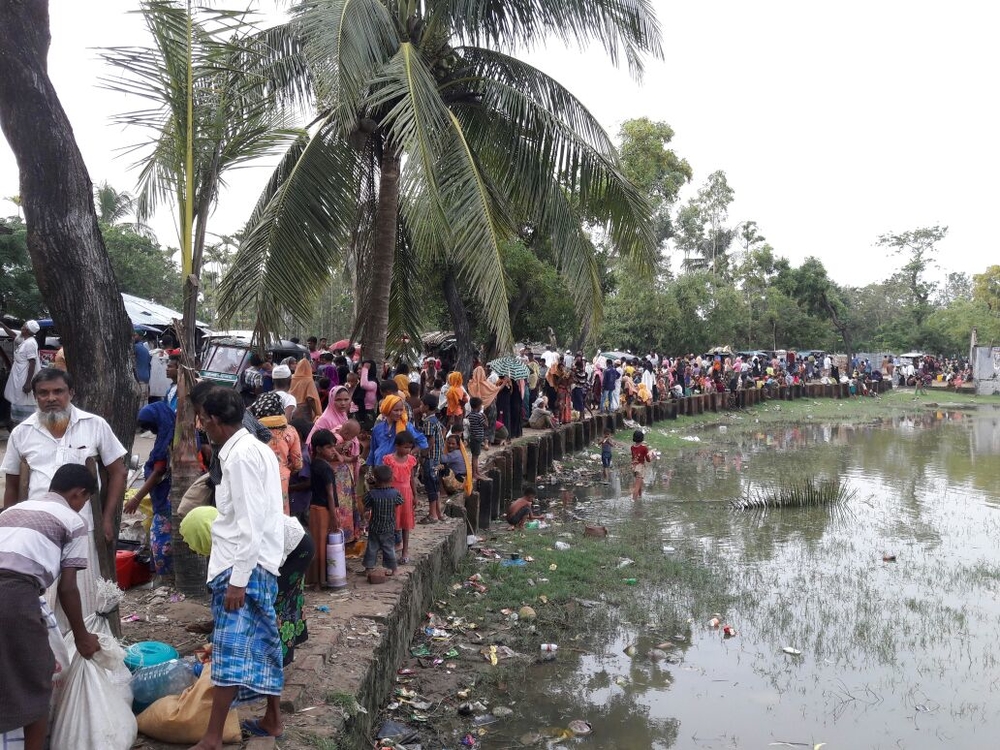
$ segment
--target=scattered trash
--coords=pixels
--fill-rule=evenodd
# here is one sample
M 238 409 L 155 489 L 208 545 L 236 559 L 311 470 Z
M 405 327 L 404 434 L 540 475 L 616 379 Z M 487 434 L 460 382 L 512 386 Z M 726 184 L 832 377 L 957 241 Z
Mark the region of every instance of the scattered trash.
M 727 624 L 723 626 L 723 634 L 724 638 L 729 638 L 737 636 L 737 632 L 733 626 Z
M 501 567 L 522 567 L 527 565 L 527 563 L 524 559 L 518 558 L 516 559 L 509 559 L 501 561 Z
M 426 635 L 436 640 L 446 640 L 452 637 L 452 635 L 444 629 L 428 627 L 424 631 Z
M 473 748 L 477 746 L 477 741 L 472 734 L 468 733 L 464 735 L 459 743 L 465 747 Z
M 553 544 L 556 550 L 565 551 L 570 549 L 571 547 L 569 544 L 561 541 L 557 541 Z
M 887 562 L 887 563 L 891 562 L 893 563 L 897 561 L 897 557 L 896 554 L 892 554 L 885 553 L 883 556 L 883 562 Z
M 679 439 L 686 441 L 691 442 L 701 442 L 700 437 L 696 436 L 683 436 Z
M 607 536 L 608 532 L 606 527 L 589 524 L 586 524 L 584 530 L 584 535 L 587 536 L 597 538 L 603 538 Z
M 718 628 L 721 623 L 720 617 L 715 616 L 710 619 L 708 623 L 709 627 L 714 628 Z
M 592 726 L 590 723 L 583 720 L 574 720 L 569 723 L 568 728 L 573 735 L 580 736 L 584 736 L 589 735 L 592 731 Z
M 783 652 L 789 655 L 796 656 L 800 656 L 803 652 L 793 647 L 787 646 L 782 648 Z
M 457 709 L 459 714 L 464 716 L 468 716 L 478 712 L 485 712 L 488 708 L 481 702 L 477 701 L 473 703 L 469 702 L 460 704 Z
M 637 584 L 637 579 L 635 578 L 625 578 L 627 579 L 623 579 L 623 581 L 626 585 L 633 586 Z
M 549 565 L 549 570 L 551 571 L 555 571 L 557 568 L 557 564 L 553 563 Z
M 674 553 L 676 551 L 675 547 L 671 546 L 663 546 L 662 549 L 663 553 L 668 554 Z
M 621 558 L 616 568 L 620 569 L 624 568 L 634 563 L 634 560 L 627 558 Z
M 550 643 L 544 643 L 540 645 L 540 653 L 542 661 L 551 661 L 556 659 L 558 648 L 558 644 Z
M 390 739 L 394 740 L 398 743 L 403 743 L 418 739 L 419 735 L 413 728 L 399 722 L 388 720 L 383 723 L 376 736 L 379 739 Z
M 638 652 L 636 646 L 633 644 L 629 644 L 623 651 L 628 657 L 634 657 Z
M 535 611 L 532 607 L 525 605 L 519 610 L 518 615 L 521 620 L 531 620 L 535 619 L 537 615 Z
M 493 715 L 498 718 L 502 718 L 513 715 L 514 711 L 510 708 L 505 706 L 498 706 L 493 709 Z
M 315 610 L 320 612 L 323 613 L 329 613 L 330 609 L 328 605 L 317 605 L 316 607 L 315 605 Z
M 416 658 L 425 657 L 431 656 L 431 652 L 427 645 L 422 645 L 415 647 L 410 650 L 411 655 Z
M 494 715 L 488 713 L 475 716 L 472 721 L 473 726 L 480 727 L 495 723 L 497 720 Z

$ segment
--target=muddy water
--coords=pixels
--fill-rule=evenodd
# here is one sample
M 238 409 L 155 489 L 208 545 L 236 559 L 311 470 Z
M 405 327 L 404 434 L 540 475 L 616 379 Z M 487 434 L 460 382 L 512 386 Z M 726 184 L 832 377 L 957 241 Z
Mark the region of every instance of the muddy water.
M 629 477 L 617 477 L 610 486 L 586 489 L 581 512 L 608 524 L 639 518 L 677 555 L 690 556 L 719 571 L 729 590 L 708 592 L 689 608 L 693 621 L 636 627 L 623 623 L 615 632 L 594 635 L 585 655 L 562 654 L 558 663 L 537 667 L 516 702 L 516 713 L 484 738 L 484 748 L 518 747 L 543 727 L 565 727 L 572 718 L 587 718 L 595 728 L 590 737 L 549 741 L 550 746 L 600 748 L 767 748 L 773 743 L 825 744 L 826 749 L 996 747 L 1000 710 L 1000 411 L 936 412 L 873 426 L 803 426 L 750 435 L 705 434 L 681 460 L 659 463 L 639 509 L 627 499 Z M 730 511 L 726 502 L 750 487 L 801 476 L 838 477 L 857 492 L 844 513 L 799 509 L 750 514 Z M 706 622 L 715 605 L 739 634 L 728 640 Z M 666 661 L 653 661 L 648 651 L 667 639 L 674 642 Z M 802 652 L 797 657 L 783 652 L 785 646 Z M 634 658 L 622 651 L 634 644 Z

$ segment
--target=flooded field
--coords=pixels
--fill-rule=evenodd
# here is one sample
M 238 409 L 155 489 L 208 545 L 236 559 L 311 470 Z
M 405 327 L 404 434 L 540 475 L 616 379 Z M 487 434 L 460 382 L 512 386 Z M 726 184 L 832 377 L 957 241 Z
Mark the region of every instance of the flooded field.
M 737 436 L 708 431 L 681 458 L 657 463 L 639 505 L 628 499 L 630 477 L 618 476 L 608 485 L 577 489 L 579 513 L 609 526 L 640 523 L 661 540 L 665 554 L 699 560 L 714 571 L 721 585 L 676 604 L 677 618 L 638 625 L 619 620 L 610 632 L 592 632 L 577 653 L 567 648 L 556 662 L 531 669 L 531 678 L 512 695 L 515 712 L 483 738 L 484 749 L 532 745 L 610 749 L 815 747 L 838 748 L 947 748 L 996 746 L 995 730 L 1000 724 L 1000 601 L 1000 411 L 940 411 L 863 427 L 808 425 Z M 837 479 L 856 494 L 839 510 L 819 508 L 743 512 L 730 509 L 728 502 L 749 490 L 807 477 Z M 546 727 L 565 727 L 571 719 L 586 719 L 595 727 L 592 735 L 559 740 L 539 737 Z M 715 613 L 738 634 L 729 638 L 708 622 Z M 663 591 L 657 581 L 638 581 L 652 600 Z

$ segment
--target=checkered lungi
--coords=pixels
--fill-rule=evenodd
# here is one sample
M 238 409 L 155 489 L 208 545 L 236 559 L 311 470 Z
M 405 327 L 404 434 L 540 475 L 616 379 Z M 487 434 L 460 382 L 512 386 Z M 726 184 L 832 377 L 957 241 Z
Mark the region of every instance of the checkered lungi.
M 245 591 L 245 604 L 238 611 L 225 611 L 224 602 L 232 569 L 219 575 L 208 584 L 212 594 L 212 609 L 215 626 L 213 634 L 212 669 L 212 683 L 221 687 L 239 687 L 234 704 L 255 700 L 264 695 L 280 695 L 283 687 L 282 652 L 274 606 L 277 590 L 277 577 L 259 566 L 252 572 Z

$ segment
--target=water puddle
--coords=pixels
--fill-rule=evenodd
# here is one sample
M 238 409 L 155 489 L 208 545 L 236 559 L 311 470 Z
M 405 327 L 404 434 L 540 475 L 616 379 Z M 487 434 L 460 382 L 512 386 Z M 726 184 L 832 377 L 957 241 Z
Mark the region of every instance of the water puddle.
M 548 741 L 550 747 L 625 748 L 765 748 L 771 746 L 845 748 L 941 748 L 993 746 L 1000 713 L 997 640 L 1000 633 L 1000 413 L 991 410 L 974 413 L 940 411 L 874 425 L 808 425 L 740 435 L 708 434 L 679 460 L 665 459 L 655 467 L 640 505 L 627 498 L 630 478 L 618 476 L 608 485 L 575 488 L 579 514 L 610 527 L 637 519 L 658 536 L 668 555 L 693 556 L 715 571 L 728 590 L 703 592 L 701 600 L 683 603 L 693 620 L 635 625 L 622 622 L 610 633 L 593 633 L 584 654 L 560 653 L 559 661 L 534 668 L 531 679 L 516 692 L 516 712 L 483 738 L 483 748 L 512 747 L 540 739 L 534 733 L 581 718 L 594 725 L 592 735 Z M 836 478 L 857 492 L 845 510 L 789 509 L 764 513 L 732 511 L 727 504 L 748 488 L 801 477 Z M 708 619 L 718 605 L 721 622 L 713 628 Z M 735 638 L 722 635 L 724 623 L 736 629 Z

